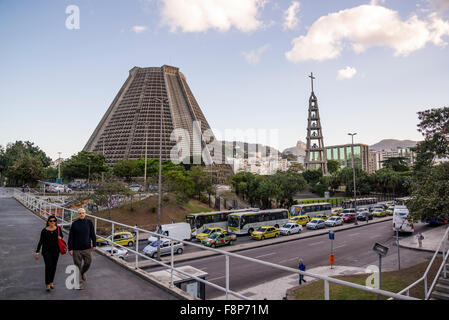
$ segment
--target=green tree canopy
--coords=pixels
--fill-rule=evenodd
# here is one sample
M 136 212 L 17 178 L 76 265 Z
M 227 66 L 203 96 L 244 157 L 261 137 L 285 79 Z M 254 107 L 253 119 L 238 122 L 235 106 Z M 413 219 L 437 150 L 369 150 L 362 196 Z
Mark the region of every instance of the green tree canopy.
M 338 171 L 340 167 L 339 161 L 335 160 L 327 160 L 327 168 L 329 173 L 332 174 Z
M 103 154 L 99 154 L 85 151 L 81 151 L 69 159 L 65 161 L 61 164 L 61 169 L 62 175 L 66 178 L 70 180 L 75 178 L 79 178 L 88 179 L 92 177 L 97 174 L 101 174 L 101 172 L 108 172 L 108 167 L 105 163 L 105 157 Z

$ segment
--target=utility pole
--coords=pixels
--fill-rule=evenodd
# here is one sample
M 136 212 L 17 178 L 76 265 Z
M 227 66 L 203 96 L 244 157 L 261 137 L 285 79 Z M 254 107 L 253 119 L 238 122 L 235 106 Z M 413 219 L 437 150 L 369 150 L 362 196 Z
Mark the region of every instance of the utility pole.
M 145 127 L 146 132 L 145 139 L 145 156 L 144 173 L 144 188 L 146 192 L 147 186 L 147 167 L 147 147 L 148 129 L 148 124 L 146 124 Z
M 357 199 L 356 192 L 356 182 L 355 175 L 354 156 L 354 135 L 358 134 L 356 133 L 348 133 L 348 135 L 351 135 L 352 139 L 352 147 L 351 151 L 352 159 L 353 177 L 354 191 L 354 206 L 355 212 L 357 212 L 356 199 Z M 358 225 L 357 218 L 356 216 L 355 223 L 353 224 Z
M 61 152 L 58 152 L 59 156 L 58 161 L 58 183 L 60 183 L 61 175 L 60 165 L 61 163 Z

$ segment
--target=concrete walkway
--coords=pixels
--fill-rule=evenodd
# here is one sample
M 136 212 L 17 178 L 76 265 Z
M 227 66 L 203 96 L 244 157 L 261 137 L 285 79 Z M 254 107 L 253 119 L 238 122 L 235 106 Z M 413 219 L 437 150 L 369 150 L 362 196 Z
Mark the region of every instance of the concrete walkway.
M 408 248 L 413 249 L 431 252 L 435 252 L 440 244 L 445 232 L 449 226 L 447 225 L 443 225 L 441 226 L 431 227 L 430 229 L 422 233 L 424 239 L 422 242 L 422 248 L 420 248 L 418 242 L 416 232 L 413 236 L 400 240 L 400 247 Z M 446 239 L 446 248 L 449 248 L 449 239 Z
M 45 291 L 43 258 L 41 256 L 37 262 L 34 256 L 41 230 L 45 227 L 45 222 L 34 215 L 13 198 L 8 198 L 6 192 L 0 192 L 0 299 L 15 299 L 38 300 L 43 299 L 80 300 L 105 300 L 109 299 L 126 300 L 174 300 L 179 298 L 141 278 L 137 275 L 123 268 L 106 257 L 94 252 L 92 256 L 93 260 L 91 267 L 87 274 L 88 279 L 85 290 L 70 290 L 65 287 L 66 278 L 70 275 L 65 273 L 66 267 L 73 264 L 72 257 L 68 254 L 60 256 L 55 279 L 55 289 L 50 292 Z
M 295 287 L 299 285 L 299 274 L 292 274 L 292 275 L 284 277 L 255 286 L 239 293 L 252 299 L 261 300 L 265 299 L 270 300 L 282 300 L 286 295 L 286 291 L 291 288 Z M 365 268 L 342 266 L 335 266 L 331 270 L 329 266 L 322 266 L 306 270 L 307 272 L 330 277 L 345 275 L 352 275 L 369 273 Z M 303 278 L 309 283 L 317 280 L 318 279 L 307 276 Z M 223 300 L 227 298 L 224 296 L 220 296 L 212 300 Z M 231 295 L 230 296 L 230 300 L 240 300 Z

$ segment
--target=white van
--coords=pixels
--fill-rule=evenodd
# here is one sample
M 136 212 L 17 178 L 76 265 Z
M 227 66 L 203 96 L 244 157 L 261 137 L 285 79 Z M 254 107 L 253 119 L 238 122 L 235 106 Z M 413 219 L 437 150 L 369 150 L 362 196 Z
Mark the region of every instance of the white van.
M 176 223 L 161 225 L 161 234 L 167 236 L 172 237 L 178 240 L 190 240 L 191 238 L 191 228 L 189 223 L 183 222 L 179 222 L 181 223 Z M 157 236 L 151 236 L 147 239 L 150 244 L 157 240 Z
M 396 232 L 396 231 L 403 232 L 412 233 L 414 232 L 414 228 L 413 223 L 412 223 L 408 220 L 409 216 L 409 211 L 406 206 L 400 205 L 395 205 L 394 209 L 393 218 L 393 231 Z

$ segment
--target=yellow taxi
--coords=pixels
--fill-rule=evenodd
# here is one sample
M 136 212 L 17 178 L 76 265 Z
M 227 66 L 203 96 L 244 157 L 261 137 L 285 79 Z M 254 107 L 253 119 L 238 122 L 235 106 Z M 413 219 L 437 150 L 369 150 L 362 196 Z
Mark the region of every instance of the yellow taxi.
M 392 216 L 394 212 L 394 206 L 389 206 L 391 207 L 388 207 L 386 211 L 385 211 L 387 215 L 388 215 Z
M 227 231 L 223 229 L 218 227 L 209 227 L 211 228 L 206 228 L 203 232 L 199 233 L 196 237 L 196 239 L 200 242 L 205 239 L 209 237 L 212 234 L 216 232 L 225 232 Z
M 260 227 L 255 231 L 251 234 L 250 238 L 258 240 L 262 240 L 268 238 L 272 238 L 276 237 L 276 238 L 280 236 L 280 232 L 279 229 L 273 226 L 263 226 L 261 227 Z
M 328 218 L 328 216 L 324 214 L 318 214 L 313 218 L 323 219 L 325 222 Z
M 119 245 L 124 246 L 133 246 L 135 242 L 135 239 L 132 233 L 128 232 L 115 232 L 113 236 L 113 242 Z M 111 245 L 105 240 L 97 237 L 96 241 L 98 246 L 107 245 Z M 111 241 L 112 237 L 112 235 L 105 238 Z
M 342 209 L 332 209 L 332 216 L 340 216 L 342 211 Z
M 304 226 L 310 221 L 309 217 L 306 215 L 302 215 L 298 216 L 294 216 L 289 219 L 289 223 L 295 223 L 299 225 Z
M 380 209 L 376 209 L 373 211 L 373 215 L 376 217 L 385 217 L 387 214 L 384 210 Z

